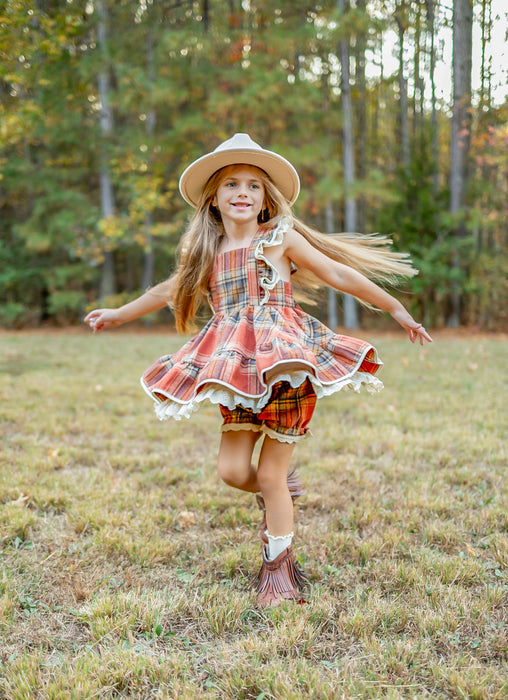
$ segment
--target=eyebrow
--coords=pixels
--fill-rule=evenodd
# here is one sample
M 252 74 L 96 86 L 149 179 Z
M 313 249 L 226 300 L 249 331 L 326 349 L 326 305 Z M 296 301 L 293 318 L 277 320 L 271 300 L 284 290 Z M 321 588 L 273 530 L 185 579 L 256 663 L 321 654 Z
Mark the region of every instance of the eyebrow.
M 236 181 L 239 179 L 237 176 L 231 175 L 233 176 L 226 176 L 223 181 L 233 180 Z M 259 179 L 254 177 L 249 179 L 249 183 L 257 183 L 261 184 L 263 182 Z

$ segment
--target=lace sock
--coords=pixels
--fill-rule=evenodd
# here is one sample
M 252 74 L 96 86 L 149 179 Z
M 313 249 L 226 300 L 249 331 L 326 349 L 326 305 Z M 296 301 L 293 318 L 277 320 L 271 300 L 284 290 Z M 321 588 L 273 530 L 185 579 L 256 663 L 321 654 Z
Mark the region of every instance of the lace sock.
M 282 536 L 271 536 L 266 530 L 268 539 L 268 558 L 271 562 L 274 560 L 291 545 L 294 533 L 292 531 L 290 534 Z

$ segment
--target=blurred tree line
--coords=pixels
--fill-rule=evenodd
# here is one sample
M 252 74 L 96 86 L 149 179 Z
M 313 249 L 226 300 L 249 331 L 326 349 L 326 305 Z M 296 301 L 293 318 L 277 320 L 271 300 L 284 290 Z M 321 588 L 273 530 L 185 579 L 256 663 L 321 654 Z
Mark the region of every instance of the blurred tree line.
M 409 251 L 421 273 L 404 288 L 411 294 L 404 300 L 427 325 L 475 324 L 490 330 L 508 324 L 507 199 L 508 107 L 493 100 L 496 84 L 489 51 L 493 26 L 507 17 L 496 17 L 490 0 L 454 0 L 453 7 L 434 0 L 323 0 L 319 5 L 301 0 L 115 0 L 8 0 L 0 3 L 0 326 L 33 326 L 49 320 L 60 324 L 78 321 L 93 300 L 107 306 L 125 301 L 172 272 L 176 245 L 191 211 L 178 194 L 178 177 L 186 165 L 237 131 L 245 131 L 264 146 L 282 153 L 299 169 L 303 189 L 294 211 L 324 232 L 337 230 L 378 231 L 392 235 L 397 248 Z M 448 56 L 454 84 L 451 98 L 443 98 L 436 86 L 436 66 Z M 471 94 L 472 28 L 480 31 L 480 87 Z M 353 327 L 358 321 L 354 303 L 338 316 L 333 294 L 328 303 L 328 321 Z M 387 68 L 387 47 L 397 62 L 395 70 Z

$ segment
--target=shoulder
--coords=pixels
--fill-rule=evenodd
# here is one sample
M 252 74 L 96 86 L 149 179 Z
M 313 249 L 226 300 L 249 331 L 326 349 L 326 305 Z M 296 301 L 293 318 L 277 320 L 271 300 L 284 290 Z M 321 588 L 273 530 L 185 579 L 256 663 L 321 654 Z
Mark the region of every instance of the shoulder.
M 293 228 L 287 231 L 285 239 L 285 254 L 297 267 L 309 270 L 321 278 L 324 271 L 336 262 L 311 242 L 301 233 Z
M 289 254 L 290 251 L 304 253 L 316 250 L 306 238 L 293 227 L 289 227 L 285 232 L 284 239 L 286 250 Z

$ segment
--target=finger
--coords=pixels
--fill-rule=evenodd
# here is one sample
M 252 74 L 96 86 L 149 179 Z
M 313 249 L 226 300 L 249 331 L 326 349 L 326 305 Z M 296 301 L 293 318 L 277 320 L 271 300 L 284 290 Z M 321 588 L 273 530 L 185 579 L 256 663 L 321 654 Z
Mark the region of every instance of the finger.
M 419 332 L 422 344 L 424 339 L 428 341 L 429 342 L 433 342 L 432 338 L 423 326 L 421 329 L 419 329 Z

